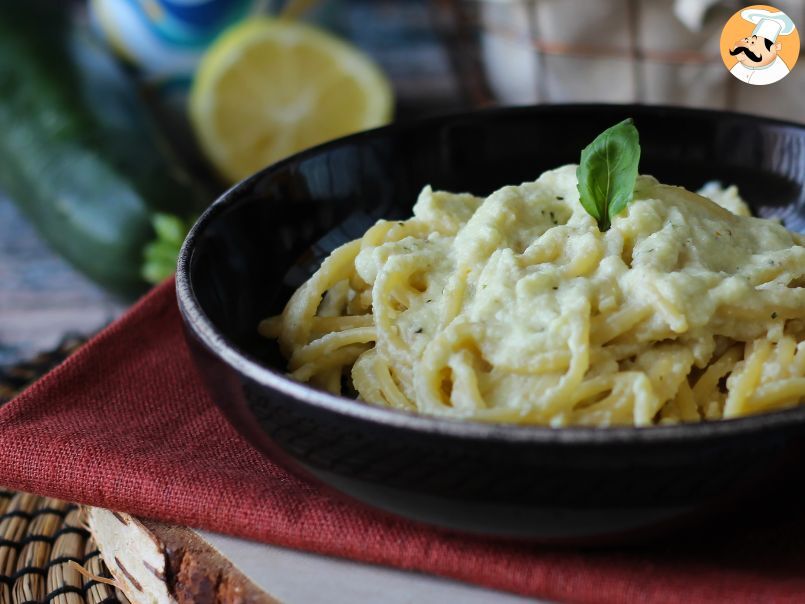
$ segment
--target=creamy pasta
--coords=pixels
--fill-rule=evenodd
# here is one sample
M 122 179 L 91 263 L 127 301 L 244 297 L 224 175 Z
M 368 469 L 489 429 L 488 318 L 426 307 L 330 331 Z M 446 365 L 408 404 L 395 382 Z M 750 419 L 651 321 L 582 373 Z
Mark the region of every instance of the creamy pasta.
M 335 249 L 313 276 L 293 294 L 282 315 L 261 322 L 260 332 L 278 339 L 290 376 L 337 394 L 351 393 L 365 402 L 433 415 L 480 421 L 565 426 L 650 425 L 736 417 L 800 404 L 805 394 L 805 238 L 770 220 L 752 218 L 734 188 L 703 190 L 732 212 L 704 196 L 640 175 L 632 202 L 604 233 L 580 204 L 574 165 L 543 173 L 537 181 L 502 188 L 486 198 L 423 189 L 408 221 L 378 221 L 362 238 Z

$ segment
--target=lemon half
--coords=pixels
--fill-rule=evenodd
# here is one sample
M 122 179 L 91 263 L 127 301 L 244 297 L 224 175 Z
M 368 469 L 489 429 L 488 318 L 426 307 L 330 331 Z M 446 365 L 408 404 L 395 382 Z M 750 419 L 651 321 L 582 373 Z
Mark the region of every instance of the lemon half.
M 247 19 L 226 32 L 209 49 L 200 63 L 190 94 L 190 118 L 200 145 L 211 162 L 226 179 L 235 182 L 280 159 L 308 147 L 351 133 L 385 124 L 390 120 L 393 108 L 393 97 L 388 80 L 370 59 L 351 45 L 311 26 L 297 22 L 266 17 Z

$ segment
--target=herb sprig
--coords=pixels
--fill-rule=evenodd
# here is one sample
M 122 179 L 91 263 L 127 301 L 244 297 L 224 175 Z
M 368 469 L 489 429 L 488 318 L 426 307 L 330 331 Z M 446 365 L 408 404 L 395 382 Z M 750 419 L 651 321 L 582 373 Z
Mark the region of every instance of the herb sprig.
M 610 228 L 612 219 L 620 213 L 633 199 L 641 151 L 638 132 L 631 117 L 600 133 L 581 153 L 581 157 L 577 172 L 578 188 L 581 204 L 588 213 L 596 219 L 600 230 L 605 231 Z

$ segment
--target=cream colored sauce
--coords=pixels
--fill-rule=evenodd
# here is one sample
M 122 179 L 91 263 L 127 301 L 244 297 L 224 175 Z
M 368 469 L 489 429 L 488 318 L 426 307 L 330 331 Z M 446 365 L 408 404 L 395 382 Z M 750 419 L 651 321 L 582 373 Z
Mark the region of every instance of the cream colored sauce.
M 413 221 L 426 223 L 432 232 L 424 237 L 410 237 L 377 246 L 365 245 L 354 263 L 361 278 L 371 284 L 410 261 L 419 266 L 425 290 L 394 318 L 394 336 L 378 337 L 377 353 L 386 357 L 401 389 L 424 410 L 461 415 L 462 401 L 472 398 L 454 391 L 450 410 L 439 409 L 425 402 L 427 365 L 441 358 L 439 348 L 469 332 L 483 359 L 496 368 L 491 372 L 478 371 L 478 388 L 490 407 L 530 409 L 532 421 L 560 425 L 572 421 L 567 413 L 556 415 L 555 409 L 540 407 L 544 393 L 560 387 L 564 371 L 529 374 L 529 363 L 548 352 L 567 351 L 578 313 L 608 313 L 628 308 L 649 309 L 647 316 L 631 331 L 624 345 L 654 344 L 657 350 L 638 361 L 661 399 L 663 375 L 652 375 L 650 359 L 669 361 L 664 370 L 671 381 L 685 379 L 692 358 L 700 368 L 710 362 L 721 336 L 742 342 L 765 334 L 778 314 L 791 317 L 805 313 L 805 289 L 788 286 L 805 266 L 805 239 L 774 222 L 750 217 L 735 188 L 704 190 L 731 212 L 705 197 L 679 187 L 664 185 L 649 176 L 638 177 L 634 200 L 606 232 L 600 232 L 595 220 L 580 206 L 574 164 L 543 173 L 537 181 L 502 188 L 485 199 L 424 189 L 415 205 Z M 584 378 L 620 371 L 614 361 L 591 364 Z

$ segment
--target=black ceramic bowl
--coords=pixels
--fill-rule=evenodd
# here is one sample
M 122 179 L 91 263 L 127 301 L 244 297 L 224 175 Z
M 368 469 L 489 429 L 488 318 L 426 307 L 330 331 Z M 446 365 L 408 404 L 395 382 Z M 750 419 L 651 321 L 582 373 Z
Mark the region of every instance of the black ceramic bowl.
M 545 170 L 578 160 L 581 149 L 605 128 L 631 115 L 639 129 L 642 149 L 641 172 L 694 189 L 713 179 L 737 184 L 758 215 L 784 217 L 789 228 L 805 231 L 805 126 L 729 113 L 643 106 L 544 106 L 490 110 L 386 127 L 328 143 L 273 165 L 229 190 L 204 213 L 187 238 L 178 263 L 177 290 L 189 344 L 215 400 L 239 432 L 272 459 L 371 506 L 436 525 L 492 535 L 586 542 L 654 529 L 708 508 L 718 509 L 743 491 L 768 487 L 770 477 L 783 475 L 805 439 L 805 408 L 728 421 L 656 428 L 562 429 L 482 424 L 419 416 L 333 396 L 288 379 L 274 343 L 258 337 L 255 327 L 262 318 L 279 312 L 293 290 L 332 247 L 357 236 L 377 218 L 407 217 L 422 185 L 485 195 L 500 186 L 534 179 Z

